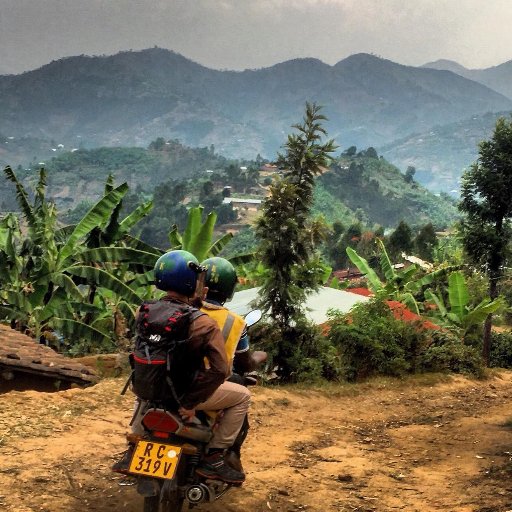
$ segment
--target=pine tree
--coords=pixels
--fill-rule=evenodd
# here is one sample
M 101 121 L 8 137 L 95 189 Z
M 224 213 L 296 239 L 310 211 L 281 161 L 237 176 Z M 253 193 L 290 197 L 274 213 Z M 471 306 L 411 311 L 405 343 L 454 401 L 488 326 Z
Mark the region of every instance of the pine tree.
M 286 375 L 286 360 L 292 350 L 291 327 L 296 325 L 303 317 L 302 308 L 308 293 L 319 287 L 319 271 L 315 255 L 315 246 L 323 233 L 318 223 L 310 222 L 310 213 L 313 201 L 314 180 L 329 164 L 329 154 L 337 148 L 332 140 L 322 143 L 321 138 L 327 134 L 320 122 L 327 119 L 319 113 L 320 107 L 307 103 L 303 123 L 292 126 L 299 132 L 289 135 L 284 147 L 286 152 L 278 155 L 277 165 L 283 170 L 283 177 L 270 187 L 270 195 L 265 201 L 262 208 L 262 214 L 257 223 L 256 234 L 260 241 L 260 249 L 262 261 L 267 269 L 267 275 L 262 288 L 262 307 L 269 311 L 281 334 L 281 342 L 276 360 L 283 366 Z

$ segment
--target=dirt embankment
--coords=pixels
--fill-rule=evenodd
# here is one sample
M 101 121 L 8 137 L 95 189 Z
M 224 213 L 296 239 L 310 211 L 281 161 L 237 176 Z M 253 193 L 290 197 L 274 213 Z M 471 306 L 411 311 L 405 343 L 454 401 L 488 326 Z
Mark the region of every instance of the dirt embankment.
M 214 505 L 202 506 L 199 510 L 242 512 L 285 511 L 413 511 L 502 512 L 512 510 L 512 429 L 509 424 L 512 414 L 512 372 L 503 372 L 488 380 L 474 381 L 456 377 L 433 380 L 383 381 L 363 385 L 334 387 L 314 391 L 294 388 L 259 388 L 254 391 L 251 431 L 245 449 L 243 460 L 249 478 L 242 488 L 231 492 Z M 70 512 L 74 510 L 139 512 L 142 502 L 129 482 L 109 470 L 115 455 L 122 451 L 133 398 L 119 395 L 124 379 L 108 379 L 87 390 L 71 390 L 59 393 L 11 392 L 0 396 L 0 509 L 8 511 Z

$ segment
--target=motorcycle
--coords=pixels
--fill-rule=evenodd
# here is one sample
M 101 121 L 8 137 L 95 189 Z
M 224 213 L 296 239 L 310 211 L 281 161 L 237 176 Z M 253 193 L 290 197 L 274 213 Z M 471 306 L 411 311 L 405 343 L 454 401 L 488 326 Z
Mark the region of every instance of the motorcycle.
M 218 500 L 232 487 L 241 484 L 231 484 L 218 480 L 207 479 L 196 474 L 196 469 L 206 451 L 206 447 L 212 436 L 212 430 L 216 420 L 215 413 L 198 412 L 193 422 L 185 422 L 177 412 L 165 409 L 156 404 L 149 404 L 141 420 L 144 431 L 143 435 L 127 434 L 127 440 L 133 448 L 131 459 L 126 473 L 137 478 L 137 492 L 144 497 L 144 512 L 180 512 L 185 504 L 191 509 L 199 504 Z M 226 458 L 227 463 L 234 458 L 239 464 L 240 447 L 247 434 L 248 424 L 247 419 L 231 452 Z M 255 310 L 247 314 L 245 320 L 248 327 L 255 324 L 261 317 L 261 311 Z M 245 385 L 256 384 L 254 376 L 243 379 Z

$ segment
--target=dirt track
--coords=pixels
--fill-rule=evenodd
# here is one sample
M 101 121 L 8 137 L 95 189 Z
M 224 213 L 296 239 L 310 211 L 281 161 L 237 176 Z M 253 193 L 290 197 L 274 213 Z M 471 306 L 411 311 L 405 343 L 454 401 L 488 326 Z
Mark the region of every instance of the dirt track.
M 363 385 L 337 387 L 315 392 L 292 388 L 258 388 L 254 393 L 251 431 L 243 456 L 248 478 L 243 488 L 233 491 L 213 506 L 202 506 L 199 510 L 243 512 L 284 511 L 418 511 L 499 512 L 512 511 L 512 428 L 507 424 L 512 417 L 512 372 L 503 372 L 488 381 L 472 381 L 459 377 L 438 379 L 434 385 L 421 378 L 404 382 L 381 381 Z M 51 394 L 31 392 L 13 392 L 0 396 L 0 510 L 21 512 L 121 511 L 140 512 L 142 502 L 131 485 L 109 470 L 116 454 L 122 450 L 133 397 L 119 397 L 123 379 L 109 379 L 92 388 Z

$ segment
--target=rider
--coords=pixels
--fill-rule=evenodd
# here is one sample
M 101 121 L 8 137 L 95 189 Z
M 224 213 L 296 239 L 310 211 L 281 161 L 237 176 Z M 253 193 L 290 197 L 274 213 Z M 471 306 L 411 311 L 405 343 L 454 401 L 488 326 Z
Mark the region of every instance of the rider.
M 213 257 L 203 261 L 200 265 L 207 268 L 205 282 L 207 289 L 207 294 L 204 300 L 201 310 L 217 322 L 224 338 L 226 354 L 230 368 L 232 372 L 229 381 L 240 383 L 244 383 L 243 375 L 255 369 L 258 364 L 266 360 L 266 353 L 261 351 L 252 352 L 250 349 L 246 323 L 242 317 L 226 308 L 224 304 L 232 298 L 238 281 L 235 269 L 229 261 L 220 257 Z M 242 428 L 231 449 L 227 451 L 228 464 L 238 470 L 243 471 L 240 459 L 241 447 L 248 433 L 249 423 L 246 415 Z
M 195 410 L 222 411 L 205 456 L 196 471 L 201 476 L 236 484 L 245 481 L 244 473 L 234 469 L 225 463 L 225 450 L 231 447 L 241 428 L 249 408 L 250 394 L 246 387 L 224 380 L 229 373 L 222 335 L 215 321 L 206 315 L 194 316 L 190 324 L 189 334 L 183 359 L 180 363 L 180 376 L 188 376 L 195 375 L 194 379 L 183 386 L 174 376 L 174 382 L 180 393 L 178 411 L 184 419 L 191 420 L 195 415 Z M 204 291 L 205 268 L 199 265 L 197 260 L 190 252 L 176 249 L 165 254 L 158 259 L 155 266 L 155 286 L 167 294 L 160 300 L 200 307 Z M 143 403 L 137 409 L 132 424 L 133 432 L 141 432 L 141 421 L 145 408 Z M 205 355 L 208 361 L 208 368 L 205 364 Z
M 224 306 L 224 304 L 232 299 L 238 281 L 236 272 L 232 264 L 226 259 L 219 257 L 213 257 L 202 261 L 201 266 L 206 267 L 206 275 L 205 284 L 207 288 L 207 294 L 204 300 L 201 310 L 216 321 L 223 334 L 227 359 L 231 369 L 235 371 L 235 377 L 231 376 L 230 380 L 237 380 L 237 375 L 242 375 L 255 369 L 258 364 L 264 360 L 266 353 L 258 351 L 250 352 L 249 337 L 244 319 Z

